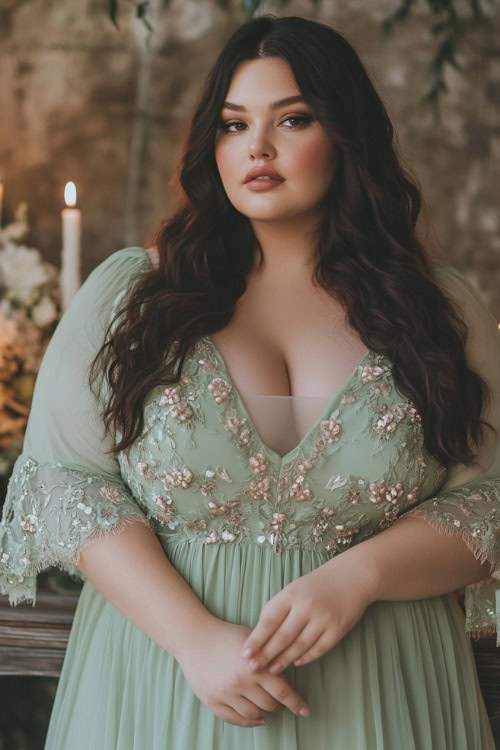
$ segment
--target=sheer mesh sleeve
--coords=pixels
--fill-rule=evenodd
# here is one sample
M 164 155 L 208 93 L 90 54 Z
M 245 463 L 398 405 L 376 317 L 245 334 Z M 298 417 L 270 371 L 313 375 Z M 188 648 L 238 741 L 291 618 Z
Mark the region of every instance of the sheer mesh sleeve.
M 88 386 L 88 367 L 104 340 L 104 335 L 118 301 L 125 293 L 134 277 L 147 267 L 147 257 L 141 248 L 125 248 L 114 253 L 94 269 L 77 293 L 62 317 L 45 352 L 37 378 L 22 451 L 16 462 L 9 480 L 0 526 L 0 592 L 8 595 L 12 606 L 24 600 L 36 601 L 36 575 L 53 564 L 82 580 L 77 567 L 81 550 L 101 535 L 121 532 L 132 520 L 150 524 L 121 477 L 118 460 L 106 452 L 112 445 L 111 435 L 103 439 L 104 426 L 99 418 L 104 390 L 97 399 Z
M 489 576 L 478 583 L 465 587 L 466 630 L 475 638 L 484 633 L 497 634 L 497 646 L 500 646 L 500 438 L 485 427 L 479 454 L 480 467 L 451 466 L 447 471 L 443 484 L 436 495 L 425 500 L 404 515 L 421 514 L 441 533 L 461 536 L 477 559 L 490 564 Z M 491 401 L 482 416 L 500 432 L 500 333 L 495 319 L 475 288 L 454 268 L 438 263 L 436 267 L 436 278 L 441 287 L 459 308 L 469 330 L 465 347 L 470 366 L 484 378 L 491 390 Z

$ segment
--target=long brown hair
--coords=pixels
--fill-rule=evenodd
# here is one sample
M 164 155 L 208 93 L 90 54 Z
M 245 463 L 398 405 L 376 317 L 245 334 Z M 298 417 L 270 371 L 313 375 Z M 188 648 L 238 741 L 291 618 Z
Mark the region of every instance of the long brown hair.
M 426 450 L 442 464 L 474 464 L 472 446 L 481 440 L 482 410 L 490 395 L 486 382 L 468 366 L 464 349 L 467 328 L 455 306 L 434 281 L 430 256 L 416 237 L 416 225 L 423 200 L 415 177 L 401 164 L 393 140 L 393 127 L 384 105 L 353 47 L 330 26 L 298 17 L 278 17 L 269 14 L 247 21 L 229 38 L 208 75 L 190 124 L 177 173 L 181 198 L 172 217 L 164 221 L 152 238 L 159 254 L 159 265 L 141 274 L 107 330 L 104 343 L 90 366 L 90 386 L 104 373 L 112 393 L 101 415 L 106 432 L 119 429 L 123 435 L 110 452 L 122 452 L 143 433 L 143 401 L 154 386 L 178 383 L 185 360 L 197 340 L 228 326 L 254 263 L 255 247 L 264 258 L 249 220 L 231 205 L 217 171 L 214 147 L 221 109 L 235 68 L 242 60 L 279 56 L 288 62 L 301 93 L 336 146 L 336 170 L 325 198 L 324 217 L 318 235 L 315 280 L 344 306 L 349 325 L 357 331 L 366 348 L 390 358 L 396 388 L 412 402 L 422 418 Z

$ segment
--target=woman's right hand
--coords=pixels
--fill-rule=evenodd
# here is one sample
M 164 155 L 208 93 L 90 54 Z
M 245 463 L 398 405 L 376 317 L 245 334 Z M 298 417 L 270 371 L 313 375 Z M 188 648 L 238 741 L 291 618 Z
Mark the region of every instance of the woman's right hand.
M 247 660 L 241 656 L 243 645 L 251 631 L 248 627 L 228 623 L 215 617 L 205 624 L 197 642 L 191 642 L 182 654 L 177 657 L 185 678 L 196 696 L 212 710 L 217 717 L 229 723 L 245 727 L 253 727 L 261 725 L 263 720 L 269 713 L 285 707 L 298 716 L 300 709 L 307 704 L 291 686 L 283 674 L 272 675 L 266 669 L 253 673 L 249 670 Z

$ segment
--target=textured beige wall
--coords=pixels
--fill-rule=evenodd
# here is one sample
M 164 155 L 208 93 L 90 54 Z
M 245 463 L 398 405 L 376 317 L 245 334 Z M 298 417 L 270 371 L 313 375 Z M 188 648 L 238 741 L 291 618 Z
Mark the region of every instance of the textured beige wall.
M 144 49 L 144 26 L 134 18 L 131 3 L 122 0 L 119 32 L 109 21 L 104 0 L 0 0 L 0 170 L 5 182 L 4 224 L 22 199 L 28 202 L 32 231 L 28 241 L 54 263 L 60 262 L 60 214 L 64 185 L 70 179 L 76 183 L 84 220 L 82 278 L 105 256 L 128 244 L 142 244 L 168 212 L 167 185 L 176 163 L 183 129 L 205 75 L 226 38 L 242 20 L 238 0 L 231 2 L 232 12 L 224 13 L 212 0 L 173 0 L 170 11 L 156 11 L 156 33 L 149 53 Z M 429 208 L 429 219 L 442 256 L 463 270 L 480 289 L 500 321 L 500 238 L 499 234 L 500 114 L 500 6 L 490 5 L 488 24 L 472 31 L 458 58 L 466 72 L 464 77 L 450 69 L 445 77 L 451 91 L 442 98 L 442 122 L 436 123 L 431 109 L 418 101 L 430 85 L 429 66 L 435 45 L 424 8 L 386 39 L 380 31 L 380 21 L 397 6 L 396 0 L 323 1 L 320 11 L 304 0 L 279 11 L 279 3 L 265 3 L 260 12 L 305 16 L 329 23 L 352 42 L 377 83 L 395 125 L 400 150 L 419 179 Z M 152 0 L 153 13 L 162 0 Z

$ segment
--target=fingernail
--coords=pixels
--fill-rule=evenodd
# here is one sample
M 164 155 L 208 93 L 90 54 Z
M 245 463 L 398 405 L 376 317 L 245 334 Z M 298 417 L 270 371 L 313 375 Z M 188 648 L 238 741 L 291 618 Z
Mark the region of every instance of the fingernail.
M 268 723 L 264 721 L 260 721 L 258 724 L 258 726 L 266 726 L 267 724 Z
M 245 657 L 247 657 L 251 655 L 252 651 L 253 650 L 249 647 L 248 647 L 242 652 L 242 656 Z
M 310 712 L 310 709 L 305 706 L 304 706 L 300 709 L 299 713 L 302 717 L 306 717 L 309 716 Z

